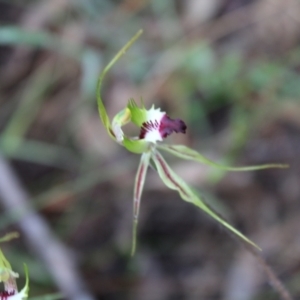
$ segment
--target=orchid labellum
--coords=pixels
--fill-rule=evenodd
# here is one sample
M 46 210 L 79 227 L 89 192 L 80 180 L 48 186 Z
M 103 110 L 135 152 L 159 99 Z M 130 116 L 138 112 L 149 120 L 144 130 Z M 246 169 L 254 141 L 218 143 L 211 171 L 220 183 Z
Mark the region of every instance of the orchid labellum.
M 141 35 L 142 31 L 139 31 L 115 56 L 104 69 L 99 78 L 97 88 L 97 101 L 100 117 L 110 137 L 131 152 L 141 154 L 141 158 L 135 179 L 134 192 L 134 203 L 133 208 L 134 218 L 133 231 L 132 254 L 134 254 L 136 246 L 136 234 L 141 197 L 148 167 L 152 161 L 155 168 L 164 184 L 169 188 L 177 191 L 182 199 L 193 204 L 201 209 L 228 229 L 241 239 L 246 242 L 258 248 L 255 244 L 240 232 L 233 227 L 209 207 L 194 191 L 187 183 L 172 170 L 159 151 L 162 150 L 174 155 L 182 159 L 191 160 L 229 171 L 244 171 L 257 170 L 269 168 L 284 168 L 288 166 L 280 164 L 270 164 L 257 166 L 237 167 L 230 167 L 218 164 L 210 160 L 199 153 L 183 145 L 164 145 L 159 143 L 166 137 L 173 133 L 185 133 L 187 128 L 186 124 L 181 119 L 173 119 L 159 109 L 153 106 L 148 110 L 144 107 L 143 101 L 139 107 L 133 99 L 130 100 L 125 108 L 115 116 L 111 122 L 108 116 L 100 94 L 102 81 L 109 70 L 115 63 L 136 40 Z M 140 128 L 139 135 L 135 137 L 128 137 L 124 133 L 121 127 L 130 122 L 131 122 Z

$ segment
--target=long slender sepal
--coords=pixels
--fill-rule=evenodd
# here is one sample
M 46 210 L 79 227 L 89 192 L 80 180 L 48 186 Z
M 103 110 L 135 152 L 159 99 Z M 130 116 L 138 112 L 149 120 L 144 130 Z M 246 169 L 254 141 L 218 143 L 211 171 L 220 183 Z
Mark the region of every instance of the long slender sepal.
M 232 167 L 219 164 L 207 158 L 198 152 L 187 147 L 183 145 L 158 145 L 157 147 L 162 150 L 163 150 L 183 159 L 196 161 L 197 162 L 201 163 L 227 171 L 250 171 L 266 169 L 271 168 L 287 168 L 290 166 L 286 164 L 269 164 L 250 166 L 236 167 Z
M 137 232 L 138 220 L 140 205 L 141 197 L 147 172 L 151 156 L 151 152 L 149 151 L 142 154 L 139 166 L 137 172 L 135 180 L 134 191 L 133 213 L 133 229 L 132 244 L 131 255 L 133 256 L 135 252 L 136 248 Z
M 142 30 L 139 30 L 134 36 L 113 58 L 106 66 L 100 75 L 97 84 L 97 88 L 96 92 L 98 109 L 101 120 L 107 131 L 110 136 L 114 139 L 115 139 L 115 135 L 111 127 L 110 119 L 109 118 L 101 97 L 101 88 L 102 82 L 104 78 L 107 73 L 111 68 L 132 45 L 139 37 L 142 34 Z
M 196 194 L 193 191 L 183 179 L 181 178 L 172 170 L 159 152 L 155 150 L 153 150 L 152 158 L 156 166 L 159 175 L 165 185 L 171 189 L 178 191 L 182 199 L 193 204 L 201 209 L 232 232 L 237 236 L 248 243 L 257 248 L 260 249 L 255 243 L 250 240 L 240 232 L 233 227 L 223 219 L 219 215 L 209 208 L 207 204 Z

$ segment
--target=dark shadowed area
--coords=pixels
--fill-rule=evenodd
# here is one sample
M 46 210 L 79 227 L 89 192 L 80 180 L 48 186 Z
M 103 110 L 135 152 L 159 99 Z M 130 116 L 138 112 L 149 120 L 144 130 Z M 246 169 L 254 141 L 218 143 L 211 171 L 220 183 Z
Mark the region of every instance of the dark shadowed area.
M 261 255 L 294 299 L 300 299 L 300 19 L 300 2 L 296 0 L 143 0 L 0 0 L 0 236 L 11 231 L 20 231 L 20 238 L 4 245 L 3 249 L 15 270 L 20 273 L 20 289 L 24 281 L 23 262 L 28 265 L 30 277 L 30 299 L 41 300 L 67 299 L 140 300 L 263 300 L 288 299 L 274 289 L 262 263 L 216 222 L 196 207 L 181 200 L 178 194 L 164 186 L 152 168 L 147 175 L 140 212 L 136 255 L 131 259 L 133 187 L 140 156 L 128 152 L 109 137 L 99 118 L 95 96 L 97 78 L 102 69 L 115 54 L 140 28 L 145 32 L 108 74 L 103 84 L 102 95 L 110 118 L 124 108 L 130 98 L 143 99 L 148 109 L 154 104 L 166 111 L 171 118 L 184 120 L 187 125 L 186 134 L 172 134 L 164 143 L 185 144 L 215 161 L 236 166 L 286 162 L 291 168 L 244 172 L 227 172 L 165 155 L 167 161 L 213 208 L 228 219 L 230 223 L 262 248 Z M 128 127 L 125 131 L 133 135 L 138 134 L 138 128 Z

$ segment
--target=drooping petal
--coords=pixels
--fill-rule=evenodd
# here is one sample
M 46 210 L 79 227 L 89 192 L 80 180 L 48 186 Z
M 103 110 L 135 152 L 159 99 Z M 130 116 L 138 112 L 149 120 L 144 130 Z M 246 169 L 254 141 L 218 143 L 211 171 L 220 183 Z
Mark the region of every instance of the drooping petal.
M 136 240 L 137 232 L 138 218 L 140 206 L 141 197 L 148 168 L 150 159 L 151 157 L 151 152 L 149 151 L 142 154 L 139 166 L 137 172 L 135 180 L 134 191 L 133 215 L 133 229 L 132 246 L 131 255 L 134 255 L 136 247 Z
M 285 168 L 290 167 L 286 164 L 268 164 L 251 166 L 235 167 L 225 166 L 217 163 L 205 157 L 201 154 L 198 152 L 183 145 L 158 145 L 157 147 L 162 150 L 166 151 L 176 156 L 187 160 L 191 160 L 224 170 L 229 171 L 249 171 L 266 169 L 271 168 Z
M 153 154 L 152 158 L 156 166 L 159 175 L 165 185 L 171 189 L 178 191 L 182 199 L 193 204 L 201 209 L 232 232 L 244 241 L 259 249 L 259 247 L 245 236 L 233 227 L 215 212 L 189 187 L 185 181 L 181 178 L 171 169 L 162 156 L 157 150 L 153 150 Z

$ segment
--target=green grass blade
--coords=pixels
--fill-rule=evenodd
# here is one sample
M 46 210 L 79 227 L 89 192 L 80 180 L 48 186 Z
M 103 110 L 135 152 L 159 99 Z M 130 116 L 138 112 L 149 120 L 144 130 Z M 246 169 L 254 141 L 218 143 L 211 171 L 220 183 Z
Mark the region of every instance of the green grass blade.
M 201 209 L 210 216 L 228 229 L 238 237 L 244 241 L 259 249 L 259 247 L 227 222 L 211 209 L 208 206 L 188 185 L 185 181 L 181 178 L 172 170 L 159 152 L 155 151 L 154 150 L 152 158 L 157 168 L 158 173 L 165 185 L 171 189 L 178 191 L 182 199 L 193 204 Z
M 56 73 L 54 76 L 52 69 L 53 67 L 47 63 L 38 69 L 31 77 L 27 82 L 26 87 L 22 92 L 23 95 L 20 102 L 18 106 L 14 111 L 8 123 L 3 131 L 1 135 L 1 146 L 3 152 L 12 153 L 18 149 L 21 145 L 25 135 L 35 119 L 45 98 L 47 92 L 49 87 L 57 78 Z
M 260 165 L 250 166 L 236 167 L 232 167 L 219 164 L 207 158 L 198 152 L 183 145 L 159 145 L 158 148 L 174 155 L 183 159 L 196 161 L 204 164 L 224 170 L 229 171 L 250 171 L 266 169 L 271 168 L 288 168 L 289 166 L 290 165 L 284 164 L 276 164 L 276 163 Z
M 4 235 L 4 236 L 0 238 L 0 243 L 5 242 L 7 242 L 13 239 L 18 238 L 19 238 L 19 233 L 17 232 L 11 232 Z
M 70 43 L 67 43 L 58 37 L 52 34 L 40 31 L 32 31 L 21 28 L 17 26 L 4 26 L 0 28 L 0 45 L 23 45 L 30 46 L 35 48 L 39 47 L 48 49 L 56 51 L 64 54 L 78 60 L 81 58 L 82 53 L 82 49 L 81 49 L 75 45 L 70 45 Z

